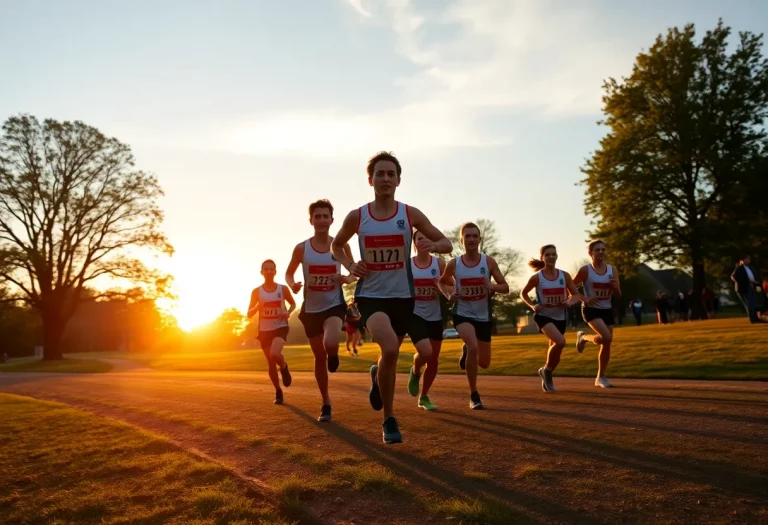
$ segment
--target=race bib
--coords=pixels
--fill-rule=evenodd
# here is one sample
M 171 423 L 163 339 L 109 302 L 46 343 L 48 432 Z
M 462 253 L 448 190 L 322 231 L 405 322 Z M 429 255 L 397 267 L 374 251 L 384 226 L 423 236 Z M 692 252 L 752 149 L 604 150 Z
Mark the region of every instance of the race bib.
M 437 299 L 438 295 L 438 290 L 432 279 L 414 279 L 415 297 L 413 298 L 417 301 L 431 301 Z
M 405 248 L 404 237 L 400 234 L 394 235 L 369 235 L 365 237 L 364 244 L 364 252 L 363 257 L 367 264 L 367 268 L 372 271 L 386 271 L 399 270 L 404 268 L 405 254 Z
M 482 277 L 478 277 L 476 278 L 464 278 L 459 280 L 459 290 L 460 288 L 459 296 L 461 301 L 476 301 L 485 300 L 487 292 L 486 283 L 486 279 Z
M 269 319 L 278 319 L 282 311 L 282 301 L 268 301 L 263 303 L 262 314 L 262 318 L 266 320 Z
M 547 288 L 541 290 L 542 300 L 543 305 L 555 305 L 561 303 L 565 298 L 565 288 Z
M 313 291 L 322 292 L 326 292 L 334 290 L 337 284 L 334 281 L 334 277 L 337 273 L 337 267 L 334 265 L 310 265 L 308 269 L 309 279 L 308 288 Z
M 597 283 L 593 283 L 593 288 L 595 293 L 595 297 L 602 300 L 605 299 L 610 299 L 612 295 L 612 290 L 613 288 L 611 283 L 605 283 L 599 282 Z

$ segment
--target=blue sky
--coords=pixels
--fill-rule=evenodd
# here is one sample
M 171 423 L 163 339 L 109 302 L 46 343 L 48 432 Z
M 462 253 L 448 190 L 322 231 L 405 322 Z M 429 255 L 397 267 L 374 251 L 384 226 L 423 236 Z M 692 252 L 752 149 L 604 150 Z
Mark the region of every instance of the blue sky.
M 226 306 L 246 307 L 250 289 L 259 284 L 258 265 L 263 258 L 275 258 L 282 274 L 294 244 L 311 234 L 305 208 L 314 198 L 331 198 L 339 223 L 347 211 L 372 198 L 364 173 L 365 159 L 380 148 L 395 151 L 405 169 L 398 198 L 422 209 L 442 230 L 479 217 L 496 220 L 504 243 L 533 257 L 541 244 L 556 243 L 566 271 L 584 257 L 589 218 L 583 215 L 580 166 L 596 147 L 603 131 L 598 127 L 602 79 L 629 74 L 635 55 L 669 27 L 694 21 L 702 34 L 721 18 L 736 31 L 764 32 L 768 26 L 768 3 L 756 0 L 647 2 L 468 0 L 342 0 L 103 2 L 89 1 L 49 2 L 0 0 L 0 119 L 22 112 L 43 118 L 80 119 L 133 146 L 139 168 L 156 173 L 165 191 L 166 231 L 178 250 L 174 258 L 159 263 L 176 275 L 180 317 L 186 326 L 212 319 Z

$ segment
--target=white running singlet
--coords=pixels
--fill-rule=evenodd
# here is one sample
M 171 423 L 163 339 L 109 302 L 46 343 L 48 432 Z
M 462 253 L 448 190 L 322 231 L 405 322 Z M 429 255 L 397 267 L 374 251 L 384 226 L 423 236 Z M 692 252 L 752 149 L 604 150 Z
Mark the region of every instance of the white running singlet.
M 411 260 L 411 269 L 413 278 L 415 293 L 414 313 L 426 321 L 438 321 L 442 320 L 439 295 L 439 290 L 435 283 L 435 279 L 440 279 L 439 264 L 439 260 L 436 256 L 431 256 L 431 261 L 425 268 L 419 267 L 415 256 Z
M 591 264 L 587 265 L 588 273 L 587 279 L 583 282 L 584 286 L 585 294 L 590 297 L 597 297 L 599 301 L 589 307 L 600 309 L 608 310 L 612 309 L 611 299 L 613 286 L 612 288 L 611 280 L 613 277 L 613 270 L 611 265 L 607 265 L 606 273 L 602 274 L 598 274 L 594 269 Z
M 369 273 L 358 281 L 355 297 L 378 298 L 412 298 L 414 294 L 410 263 L 410 250 L 412 238 L 412 231 L 406 205 L 397 201 L 397 209 L 391 217 L 381 220 L 376 219 L 371 215 L 370 204 L 360 207 L 360 220 L 357 231 L 361 257 L 366 262 Z
M 467 266 L 463 260 L 463 256 L 456 258 L 455 277 L 457 287 L 458 299 L 456 314 L 457 315 L 483 322 L 490 321 L 488 298 L 488 290 L 485 283 L 490 279 L 490 274 L 485 253 L 481 255 L 479 263 L 473 266 Z
M 280 315 L 286 312 L 284 305 L 283 285 L 278 284 L 274 292 L 268 292 L 261 286 L 258 288 L 260 309 L 259 314 L 259 324 L 258 326 L 259 332 L 273 331 L 279 328 L 288 326 L 287 320 L 281 318 Z
M 536 293 L 539 304 L 546 306 L 546 305 L 557 304 L 567 299 L 567 295 L 564 272 L 560 269 L 555 280 L 548 280 L 544 275 L 542 269 L 538 273 L 538 284 L 536 289 Z M 540 311 L 539 315 L 555 320 L 562 321 L 566 321 L 566 310 L 564 306 L 557 308 L 546 308 Z
M 318 313 L 340 305 L 344 303 L 342 288 L 339 283 L 334 282 L 334 276 L 340 273 L 340 263 L 335 261 L 330 251 L 319 252 L 313 248 L 311 239 L 307 239 L 304 243 L 304 252 L 302 260 L 302 266 L 304 278 L 304 311 L 308 313 Z

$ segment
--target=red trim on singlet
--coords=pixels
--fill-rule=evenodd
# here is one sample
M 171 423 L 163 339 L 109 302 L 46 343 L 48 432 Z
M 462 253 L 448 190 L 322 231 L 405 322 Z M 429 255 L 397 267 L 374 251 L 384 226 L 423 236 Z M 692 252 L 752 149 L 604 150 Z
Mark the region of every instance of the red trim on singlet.
M 463 265 L 467 268 L 474 268 L 478 266 L 482 261 L 482 253 L 479 260 L 479 262 L 471 266 L 470 266 L 466 263 L 464 259 L 464 255 L 461 255 L 460 257 Z
M 315 248 L 312 242 L 312 238 L 308 238 L 312 250 L 319 254 L 323 254 L 328 253 L 331 251 L 329 246 L 329 249 L 325 251 L 320 251 Z M 330 240 L 333 241 L 333 237 L 329 237 Z
M 367 204 L 367 207 L 370 218 L 378 222 L 384 222 L 388 221 L 392 219 L 396 216 L 399 211 L 399 205 L 400 203 L 396 201 L 396 209 L 394 213 L 394 214 L 387 218 L 383 219 L 379 219 L 375 218 L 371 210 L 370 203 Z
M 416 258 L 415 257 L 412 259 L 415 266 L 420 269 L 427 269 L 432 265 L 434 257 L 432 255 L 430 261 L 427 266 L 423 267 L 419 266 Z

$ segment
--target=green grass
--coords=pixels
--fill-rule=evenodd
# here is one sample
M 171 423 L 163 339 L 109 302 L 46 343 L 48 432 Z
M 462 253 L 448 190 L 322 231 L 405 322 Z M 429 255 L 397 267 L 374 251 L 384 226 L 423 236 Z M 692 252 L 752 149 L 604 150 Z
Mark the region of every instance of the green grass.
M 768 379 L 768 326 L 750 325 L 743 317 L 675 324 L 663 326 L 620 327 L 616 329 L 610 368 L 610 377 L 716 379 Z M 148 363 L 151 367 L 162 370 L 195 371 L 265 371 L 266 363 L 261 350 L 236 350 L 238 351 L 173 353 L 160 356 Z M 546 339 L 540 334 L 501 336 L 494 338 L 491 367 L 482 373 L 496 375 L 533 375 L 543 363 L 547 347 Z M 596 368 L 597 346 L 589 345 L 581 356 L 574 350 L 575 332 L 566 333 L 567 345 L 557 372 L 559 376 L 593 376 Z M 342 344 L 340 372 L 366 372 L 378 357 L 378 345 L 368 342 L 361 348 L 359 359 L 347 356 Z M 284 354 L 293 371 L 311 371 L 313 367 L 312 353 L 307 345 L 285 347 Z M 456 365 L 461 349 L 461 341 L 449 340 L 443 343 L 440 374 L 462 373 Z M 408 340 L 403 344 L 397 370 L 406 374 L 412 363 L 413 347 Z
M 20 396 L 0 394 L 0 411 L 4 416 L 0 428 L 0 513 L 5 523 L 26 524 L 143 523 L 196 524 L 241 523 L 285 523 L 274 504 L 248 496 L 245 488 L 235 481 L 227 470 L 217 465 L 199 460 L 179 450 L 163 439 L 130 426 L 61 405 Z
M 66 359 L 50 361 L 31 358 L 32 359 L 15 360 L 12 362 L 4 364 L 0 364 L 0 372 L 46 372 L 69 373 L 100 373 L 109 372 L 113 368 L 111 364 L 95 359 Z

